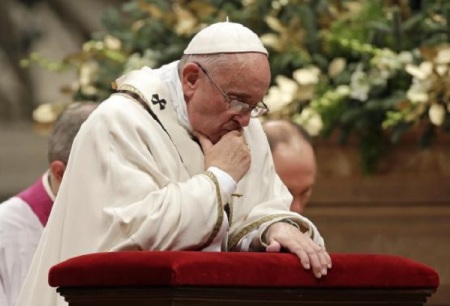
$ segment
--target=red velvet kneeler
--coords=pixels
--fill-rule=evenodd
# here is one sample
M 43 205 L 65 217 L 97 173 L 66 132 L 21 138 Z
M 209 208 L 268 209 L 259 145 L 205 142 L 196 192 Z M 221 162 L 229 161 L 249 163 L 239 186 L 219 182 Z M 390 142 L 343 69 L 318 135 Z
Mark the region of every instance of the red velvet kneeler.
M 436 271 L 428 266 L 403 257 L 387 255 L 349 254 L 331 254 L 333 266 L 326 276 L 316 279 L 311 272 L 302 268 L 297 257 L 287 253 L 243 253 L 233 252 L 219 253 L 179 251 L 167 252 L 143 252 L 115 252 L 87 254 L 64 261 L 52 267 L 49 273 L 49 284 L 54 287 L 61 287 L 57 290 L 75 288 L 133 288 L 204 288 L 230 288 L 240 288 L 246 290 L 261 288 L 267 290 L 279 288 L 306 289 L 322 290 L 324 294 L 329 290 L 355 289 L 355 292 L 379 289 L 418 290 L 426 293 L 425 298 L 435 291 L 439 285 L 439 277 Z M 98 305 L 123 305 L 107 303 Z M 128 305 L 139 305 L 134 302 Z M 410 305 L 424 305 L 420 303 Z

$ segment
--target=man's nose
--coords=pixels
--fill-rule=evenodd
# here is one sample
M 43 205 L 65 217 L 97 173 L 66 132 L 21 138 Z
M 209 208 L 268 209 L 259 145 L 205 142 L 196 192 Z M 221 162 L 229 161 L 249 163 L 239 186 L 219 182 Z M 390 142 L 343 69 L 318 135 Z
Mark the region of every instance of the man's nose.
M 237 114 L 234 116 L 234 120 L 238 122 L 241 127 L 245 127 L 249 125 L 250 119 L 251 119 L 250 112 L 244 112 L 246 113 L 241 113 Z

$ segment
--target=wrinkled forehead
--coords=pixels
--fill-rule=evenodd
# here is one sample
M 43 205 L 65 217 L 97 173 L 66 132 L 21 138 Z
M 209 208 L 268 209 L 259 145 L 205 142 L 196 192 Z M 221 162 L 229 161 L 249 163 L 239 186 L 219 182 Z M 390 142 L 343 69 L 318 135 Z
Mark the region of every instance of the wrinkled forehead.
M 251 54 L 243 54 L 239 56 L 232 57 L 230 61 L 217 66 L 214 70 L 214 76 L 220 77 L 225 82 L 231 84 L 237 84 L 242 83 L 242 85 L 248 89 L 254 88 L 258 91 L 262 91 L 265 95 L 270 84 L 271 73 L 268 58 L 263 54 L 253 53 Z

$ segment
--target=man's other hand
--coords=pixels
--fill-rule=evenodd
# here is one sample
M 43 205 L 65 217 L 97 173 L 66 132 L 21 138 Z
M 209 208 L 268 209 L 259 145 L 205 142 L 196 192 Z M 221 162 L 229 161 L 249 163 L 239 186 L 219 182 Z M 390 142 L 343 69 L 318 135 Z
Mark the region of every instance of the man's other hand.
M 318 278 L 319 278 L 327 274 L 327 270 L 331 268 L 332 265 L 330 256 L 322 247 L 318 245 L 307 235 L 301 232 L 295 227 L 287 223 L 281 222 L 276 222 L 269 227 L 265 235 L 267 245 L 266 252 L 280 252 L 282 248 L 283 248 L 296 255 L 300 259 L 302 266 L 306 269 L 312 269 L 313 274 Z

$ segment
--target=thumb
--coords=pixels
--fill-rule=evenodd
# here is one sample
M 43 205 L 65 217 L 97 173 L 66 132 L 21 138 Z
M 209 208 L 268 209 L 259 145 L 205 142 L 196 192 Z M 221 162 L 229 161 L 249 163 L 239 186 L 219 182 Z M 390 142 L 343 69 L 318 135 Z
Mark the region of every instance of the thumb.
M 205 152 L 210 149 L 213 145 L 211 141 L 203 134 L 197 131 L 193 131 L 194 136 L 198 139 L 202 148 L 203 152 Z
M 281 248 L 281 247 L 280 243 L 274 240 L 272 240 L 272 241 L 266 248 L 266 252 L 280 252 Z

